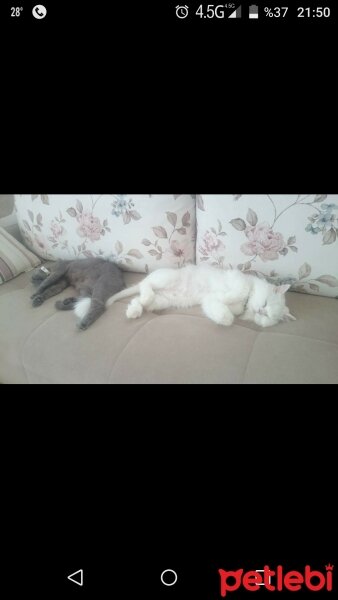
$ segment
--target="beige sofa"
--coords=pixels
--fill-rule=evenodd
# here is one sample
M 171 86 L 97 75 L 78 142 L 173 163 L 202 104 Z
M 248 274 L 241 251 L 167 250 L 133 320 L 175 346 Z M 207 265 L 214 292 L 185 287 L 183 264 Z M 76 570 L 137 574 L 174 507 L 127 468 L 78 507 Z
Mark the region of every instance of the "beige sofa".
M 25 273 L 0 286 L 0 383 L 62 383 L 197 384 L 231 383 L 318 384 L 338 383 L 338 308 L 337 299 L 293 292 L 287 293 L 287 304 L 298 321 L 281 324 L 264 330 L 253 324 L 236 319 L 235 324 L 228 328 L 218 326 L 205 318 L 198 307 L 187 310 L 170 309 L 157 314 L 145 314 L 138 320 L 127 320 L 125 314 L 127 301 L 121 301 L 110 307 L 94 325 L 84 332 L 76 328 L 74 315 L 70 312 L 58 312 L 54 307 L 55 297 L 38 308 L 31 307 L 30 296 L 34 288 L 30 281 L 32 273 Z M 125 273 L 126 285 L 133 284 L 144 276 L 139 273 Z M 67 289 L 59 298 L 70 295 Z

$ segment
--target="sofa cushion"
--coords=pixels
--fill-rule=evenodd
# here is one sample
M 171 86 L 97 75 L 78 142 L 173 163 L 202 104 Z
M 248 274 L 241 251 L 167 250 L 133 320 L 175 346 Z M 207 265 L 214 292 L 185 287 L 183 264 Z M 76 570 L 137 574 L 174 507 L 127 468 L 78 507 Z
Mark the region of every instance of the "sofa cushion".
M 179 267 L 186 263 L 195 261 L 195 198 L 191 195 L 142 195 L 22 195 L 16 196 L 17 215 L 22 234 L 30 247 L 43 258 L 54 259 L 70 259 L 97 256 L 113 258 L 123 269 L 138 272 L 147 272 L 160 267 Z
M 204 262 L 224 268 L 237 267 L 243 271 L 263 277 L 276 284 L 287 283 L 292 284 L 292 290 L 311 294 L 338 297 L 338 195 L 204 195 L 199 197 L 197 203 L 197 263 Z
M 7 226 L 12 224 L 16 222 L 16 217 L 14 207 L 14 195 L 0 195 L 0 226 L 7 228 Z
M 6 218 L 11 215 L 13 214 L 14 208 L 14 196 L 12 195 L 0 195 L 0 222 L 2 226 L 1 219 Z
M 0 227 L 0 285 L 26 271 L 30 271 L 41 263 L 40 259 L 36 256 L 22 244 L 5 230 L 4 228 Z
M 237 383 L 338 383 L 338 315 L 336 299 L 287 292 L 287 303 L 297 320 L 263 330 L 253 323 L 236 319 L 234 325 L 228 328 L 219 326 L 205 318 L 199 306 L 184 310 L 171 309 L 155 314 L 144 314 L 140 319 L 128 320 L 125 315 L 128 298 L 112 306 L 85 332 L 77 330 L 72 312 L 59 312 L 54 307 L 55 298 L 51 298 L 38 308 L 33 308 L 29 298 L 34 288 L 25 273 L 2 287 L 7 289 L 7 293 L 0 294 L 0 382 L 9 383 Z M 126 285 L 133 285 L 143 277 L 139 274 L 125 273 Z M 60 294 L 60 298 L 72 295 L 69 289 Z

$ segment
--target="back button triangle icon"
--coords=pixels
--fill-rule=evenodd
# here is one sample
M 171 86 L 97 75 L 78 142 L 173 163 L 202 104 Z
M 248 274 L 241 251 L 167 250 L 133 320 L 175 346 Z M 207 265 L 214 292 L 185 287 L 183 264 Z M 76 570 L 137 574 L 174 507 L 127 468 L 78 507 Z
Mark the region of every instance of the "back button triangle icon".
M 67 579 L 80 586 L 83 586 L 83 569 L 81 569 L 67 576 Z

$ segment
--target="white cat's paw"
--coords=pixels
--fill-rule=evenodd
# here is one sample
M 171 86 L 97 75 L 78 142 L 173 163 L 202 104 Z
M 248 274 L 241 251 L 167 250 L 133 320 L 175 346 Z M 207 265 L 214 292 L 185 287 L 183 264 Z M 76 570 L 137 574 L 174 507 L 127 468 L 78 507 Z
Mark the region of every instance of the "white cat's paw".
M 233 324 L 234 320 L 234 315 L 232 314 L 226 314 L 219 320 L 219 324 L 223 325 L 224 326 L 230 326 Z
M 229 305 L 229 308 L 234 316 L 238 316 L 242 314 L 244 310 L 244 304 L 243 302 L 240 302 L 236 303 Z
M 126 315 L 128 319 L 133 319 L 138 318 L 142 315 L 143 311 L 142 305 L 141 305 L 138 300 L 137 303 L 133 301 L 127 307 Z
M 254 320 L 256 324 L 262 327 L 268 327 L 273 326 L 277 324 L 277 321 L 275 321 L 271 319 L 266 316 L 261 316 L 263 315 L 256 314 Z
M 234 316 L 231 311 L 228 307 L 217 300 L 212 299 L 208 299 L 202 303 L 203 310 L 207 317 L 215 322 L 220 325 L 226 326 L 230 326 L 234 320 Z

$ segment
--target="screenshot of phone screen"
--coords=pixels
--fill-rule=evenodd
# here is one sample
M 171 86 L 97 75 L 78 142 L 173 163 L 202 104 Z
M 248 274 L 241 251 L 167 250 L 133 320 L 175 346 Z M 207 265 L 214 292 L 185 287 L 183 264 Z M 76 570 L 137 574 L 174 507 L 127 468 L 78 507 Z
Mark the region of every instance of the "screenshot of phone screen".
M 3 428 L 12 443 L 5 445 L 4 536 L 1 578 L 7 598 L 29 596 L 36 598 L 131 598 L 203 600 L 240 599 L 244 593 L 333 595 L 337 589 L 333 499 L 332 440 L 324 404 L 332 398 L 318 386 L 303 386 L 292 408 L 288 405 L 291 386 L 243 386 L 238 383 L 336 383 L 338 264 L 337 108 L 338 104 L 337 38 L 338 4 L 333 0 L 302 0 L 209 3 L 199 0 L 115 1 L 2 1 L 0 8 L 2 152 L 0 190 L 0 312 L 1 384 L 36 384 L 3 388 Z M 96 322 L 72 339 L 76 324 L 69 313 L 55 315 L 55 298 L 34 297 L 30 270 L 13 266 L 20 252 L 41 283 L 57 259 L 107 258 L 105 249 L 124 270 L 146 274 L 164 266 L 184 267 L 189 244 L 195 244 L 195 261 L 208 267 L 234 269 L 276 285 L 281 295 L 292 286 L 314 328 L 300 324 L 301 308 L 283 311 L 284 323 L 255 338 L 257 327 L 268 317 L 265 303 L 251 328 L 232 333 L 204 317 L 216 314 L 210 304 L 196 334 L 198 309 L 173 328 L 163 315 L 163 329 L 142 328 L 140 341 L 126 333 L 125 309 L 107 337 L 108 315 L 96 310 Z M 142 206 L 154 209 L 138 242 L 125 232 L 143 224 Z M 261 348 L 262 359 L 252 368 L 247 346 Z M 118 369 L 109 365 L 113 345 L 121 348 Z M 297 318 L 293 349 L 287 350 L 287 334 Z M 221 336 L 232 335 L 226 354 L 220 356 Z M 318 249 L 310 257 L 304 252 L 311 239 Z M 130 327 L 138 327 L 138 316 L 135 302 Z M 117 222 L 123 237 L 114 237 L 111 220 Z M 236 314 L 249 311 L 247 297 Z M 127 272 L 127 286 L 136 284 L 135 276 Z M 319 296 L 319 308 L 312 309 L 313 296 Z M 75 238 L 65 236 L 68 226 Z

